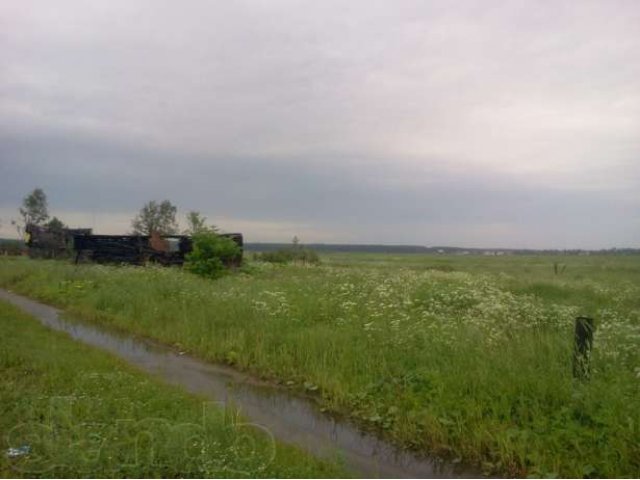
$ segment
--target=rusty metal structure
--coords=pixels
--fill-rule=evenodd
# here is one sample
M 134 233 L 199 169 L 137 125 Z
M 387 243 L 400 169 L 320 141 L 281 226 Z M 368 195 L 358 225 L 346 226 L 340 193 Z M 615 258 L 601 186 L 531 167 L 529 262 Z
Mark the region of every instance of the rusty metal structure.
M 92 234 L 92 229 L 85 229 L 51 228 L 32 224 L 28 224 L 25 228 L 25 243 L 28 248 L 28 253 L 31 258 L 69 258 L 73 253 L 75 236 L 84 236 Z
M 46 227 L 32 225 L 28 225 L 25 231 L 25 240 L 29 250 L 29 255 L 34 258 L 73 258 L 75 262 L 118 263 L 141 265 L 151 262 L 163 265 L 183 265 L 186 255 L 193 250 L 193 242 L 191 237 L 184 235 L 170 235 L 162 236 L 156 233 L 149 235 L 94 235 L 91 229 L 62 229 L 52 230 Z M 240 255 L 232 260 L 230 266 L 238 266 L 242 263 L 243 241 L 242 234 L 238 233 L 219 234 L 231 239 L 240 247 Z
M 166 265 L 180 265 L 184 263 L 185 255 L 192 250 L 192 243 L 190 237 L 184 236 L 167 236 L 154 238 L 154 236 L 88 235 L 76 235 L 73 240 L 76 262 L 85 261 L 100 263 L 124 263 L 140 265 L 150 262 Z

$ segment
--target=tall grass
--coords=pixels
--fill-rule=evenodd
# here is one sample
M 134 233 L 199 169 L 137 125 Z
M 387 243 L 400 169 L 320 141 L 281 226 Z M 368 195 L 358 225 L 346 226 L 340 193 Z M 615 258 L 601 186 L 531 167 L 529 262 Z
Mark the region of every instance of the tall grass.
M 238 274 L 212 283 L 176 269 L 88 266 L 29 260 L 2 260 L 0 285 L 62 306 L 83 318 L 166 342 L 210 360 L 224 362 L 317 396 L 322 408 L 340 412 L 408 447 L 480 464 L 487 471 L 519 476 L 633 476 L 640 473 L 640 357 L 638 350 L 640 331 L 638 260 L 630 267 L 608 268 L 609 259 L 588 258 L 579 263 L 570 259 L 564 275 L 555 275 L 550 258 L 496 259 L 499 266 L 475 259 L 465 266 L 464 259 L 423 258 L 408 264 L 379 257 L 377 266 L 349 264 L 343 256 L 339 265 L 319 267 L 254 265 L 252 274 Z M 571 377 L 573 318 L 581 313 L 596 316 L 597 328 L 591 382 L 578 382 Z M 452 272 L 431 268 L 433 263 L 447 260 Z

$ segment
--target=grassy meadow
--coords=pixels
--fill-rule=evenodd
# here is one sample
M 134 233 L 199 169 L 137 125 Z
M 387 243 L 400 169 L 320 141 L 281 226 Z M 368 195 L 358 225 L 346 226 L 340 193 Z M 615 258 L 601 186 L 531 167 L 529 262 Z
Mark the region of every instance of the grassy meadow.
M 9 257 L 0 259 L 0 286 L 54 304 L 83 319 L 165 342 L 208 360 L 224 362 L 316 397 L 322 409 L 343 415 L 405 447 L 480 466 L 487 473 L 515 476 L 640 477 L 640 256 L 452 256 L 365 254 L 333 254 L 323 256 L 321 266 L 249 264 L 242 271 L 213 282 L 174 268 L 83 265 Z M 578 315 L 591 315 L 597 321 L 590 381 L 574 380 L 571 367 L 574 319 Z

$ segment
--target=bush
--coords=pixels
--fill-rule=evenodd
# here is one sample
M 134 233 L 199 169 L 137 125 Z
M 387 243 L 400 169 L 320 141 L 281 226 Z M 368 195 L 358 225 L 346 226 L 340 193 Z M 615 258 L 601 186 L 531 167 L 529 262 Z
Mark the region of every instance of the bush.
M 299 262 L 305 264 L 319 264 L 320 260 L 319 257 L 315 251 L 306 248 L 294 247 L 281 249 L 271 252 L 257 253 L 254 255 L 254 259 L 265 262 L 274 263 L 286 263 Z
M 227 271 L 229 266 L 237 264 L 241 254 L 240 248 L 232 239 L 220 236 L 210 231 L 198 233 L 193 236 L 193 250 L 186 257 L 185 268 L 191 272 L 209 278 L 218 278 L 224 275 Z

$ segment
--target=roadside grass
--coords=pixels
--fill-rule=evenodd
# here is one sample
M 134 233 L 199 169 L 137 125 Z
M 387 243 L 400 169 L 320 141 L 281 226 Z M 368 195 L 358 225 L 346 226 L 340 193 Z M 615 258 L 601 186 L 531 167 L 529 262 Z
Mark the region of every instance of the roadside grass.
M 160 340 L 209 360 L 223 362 L 316 396 L 322 408 L 346 415 L 406 447 L 480 465 L 487 472 L 513 476 L 630 477 L 640 476 L 640 259 L 636 257 L 514 257 L 366 256 L 324 258 L 322 267 L 251 265 L 242 273 L 211 282 L 176 269 L 92 266 L 75 266 L 61 262 L 3 259 L 0 264 L 0 285 L 62 307 L 84 319 Z M 594 315 L 597 327 L 590 382 L 574 381 L 571 372 L 573 324 L 576 315 Z M 567 262 L 562 274 L 554 274 L 555 261 Z
M 274 443 L 269 435 L 243 424 L 234 411 L 160 383 L 108 355 L 75 342 L 61 333 L 48 330 L 32 318 L 6 303 L 0 302 L 0 406 L 0 477 L 52 478 L 89 477 L 123 478 L 192 477 L 337 477 L 346 475 L 339 467 L 318 461 L 294 448 Z

